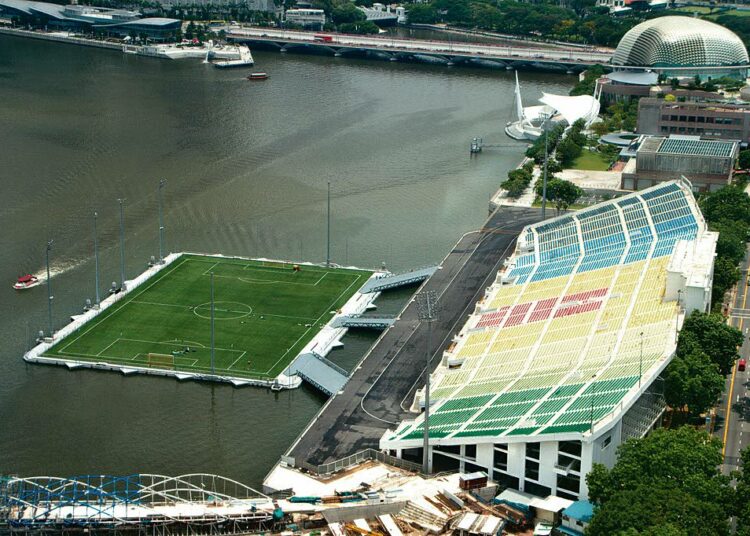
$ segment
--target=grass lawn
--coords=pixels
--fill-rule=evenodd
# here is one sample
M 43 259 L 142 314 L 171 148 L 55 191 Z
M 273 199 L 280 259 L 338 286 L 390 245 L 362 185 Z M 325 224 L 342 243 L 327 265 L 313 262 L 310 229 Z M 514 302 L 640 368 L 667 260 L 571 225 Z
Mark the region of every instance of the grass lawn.
M 303 265 L 298 272 L 289 264 L 190 255 L 179 258 L 125 298 L 50 348 L 45 356 L 126 365 L 163 368 L 194 372 L 210 372 L 210 273 L 214 275 L 215 367 L 217 373 L 236 377 L 268 379 L 277 376 L 332 317 L 332 313 L 346 303 L 370 277 L 371 272 Z
M 575 159 L 571 167 L 573 169 L 586 170 L 605 171 L 609 169 L 610 161 L 607 156 L 600 153 L 584 149 L 581 155 Z
M 713 10 L 709 7 L 701 6 L 684 6 L 682 7 L 674 8 L 673 12 L 674 11 L 690 13 L 709 14 Z

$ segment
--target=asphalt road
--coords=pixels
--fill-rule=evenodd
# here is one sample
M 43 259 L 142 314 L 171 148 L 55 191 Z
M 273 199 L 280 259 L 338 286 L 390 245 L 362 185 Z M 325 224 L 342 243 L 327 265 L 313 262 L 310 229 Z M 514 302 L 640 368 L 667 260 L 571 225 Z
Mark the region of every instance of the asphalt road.
M 419 321 L 416 303 L 411 299 L 393 326 L 384 332 L 353 373 L 343 391 L 331 399 L 308 428 L 292 446 L 288 452 L 297 462 L 304 461 L 315 465 L 334 461 L 367 448 L 378 448 L 379 440 L 386 429 L 395 428 L 402 419 L 417 416 L 407 412 L 416 389 L 422 385 L 425 365 L 427 325 Z M 443 261 L 439 270 L 422 286 L 422 290 L 433 290 L 437 293 L 440 313 L 432 326 L 431 349 L 431 368 L 435 367 L 454 334 L 459 330 L 485 288 L 491 284 L 503 260 L 513 253 L 518 233 L 527 225 L 540 220 L 540 210 L 504 207 L 492 214 L 482 229 L 465 234 Z
M 736 364 L 728 380 L 718 411 L 718 422 L 724 423 L 714 431 L 723 441 L 724 464 L 722 468 L 725 474 L 738 469 L 740 452 L 750 444 L 750 367 L 743 371 L 739 371 Z M 746 251 L 746 255 L 742 265 L 742 277 L 737 290 L 730 316 L 730 323 L 742 331 L 745 336 L 740 352 L 740 356 L 750 361 L 750 346 L 747 335 L 750 324 L 750 299 L 748 299 L 748 268 L 750 264 L 750 251 Z

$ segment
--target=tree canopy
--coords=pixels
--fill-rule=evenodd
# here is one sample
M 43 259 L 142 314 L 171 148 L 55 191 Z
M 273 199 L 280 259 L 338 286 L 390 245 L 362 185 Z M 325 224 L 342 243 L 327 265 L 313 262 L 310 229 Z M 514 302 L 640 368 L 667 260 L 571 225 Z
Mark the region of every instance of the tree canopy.
M 569 181 L 557 178 L 553 178 L 547 181 L 546 199 L 554 204 L 558 212 L 566 209 L 577 201 L 583 194 L 583 190 Z M 543 185 L 542 181 L 538 181 L 536 185 L 536 194 L 541 197 L 543 190 Z
M 685 320 L 679 335 L 677 351 L 678 355 L 686 355 L 693 352 L 696 348 L 705 353 L 718 367 L 722 375 L 730 374 L 735 361 L 739 358 L 738 348 L 743 344 L 743 335 L 739 330 L 726 324 L 722 315 L 714 313 L 707 314 L 699 311 L 693 311 Z
M 659 429 L 644 438 L 627 440 L 618 450 L 618 459 L 612 470 L 596 463 L 587 477 L 590 499 L 597 506 L 587 535 L 594 536 L 609 536 L 617 534 L 694 534 L 723 536 L 729 534 L 728 518 L 733 509 L 734 496 L 727 477 L 720 473 L 719 467 L 722 462 L 721 443 L 718 439 L 691 427 L 683 427 L 675 430 Z

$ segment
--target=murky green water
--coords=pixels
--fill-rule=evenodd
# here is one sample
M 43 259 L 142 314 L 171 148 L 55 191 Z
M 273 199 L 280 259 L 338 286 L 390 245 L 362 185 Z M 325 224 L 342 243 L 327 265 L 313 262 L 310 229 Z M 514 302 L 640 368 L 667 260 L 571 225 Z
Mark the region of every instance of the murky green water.
M 43 269 L 46 239 L 54 239 L 53 260 L 54 321 L 59 327 L 95 293 L 91 212 L 98 210 L 103 284 L 119 279 L 117 197 L 126 197 L 128 275 L 135 275 L 158 250 L 156 195 L 158 179 L 167 178 L 165 223 L 168 249 L 321 261 L 325 256 L 325 182 L 333 182 L 332 256 L 337 263 L 405 269 L 439 261 L 461 234 L 482 224 L 489 197 L 510 168 L 518 162 L 524 146 L 507 140 L 501 130 L 512 114 L 512 72 L 255 52 L 258 69 L 272 74 L 267 82 L 247 83 L 243 71 L 222 71 L 196 61 L 170 61 L 125 56 L 118 53 L 0 36 L 0 368 L 0 472 L 39 475 L 216 472 L 256 485 L 324 401 L 310 388 L 281 393 L 87 371 L 27 365 L 20 359 L 30 336 L 46 325 L 46 294 L 44 286 L 19 294 L 9 288 L 17 275 Z M 545 91 L 567 91 L 573 77 L 521 73 L 529 104 Z M 330 358 L 346 366 L 355 362 L 374 340 L 372 335 L 353 335 Z M 470 159 L 467 146 L 472 135 L 509 145 Z M 397 310 L 402 294 L 380 301 L 383 312 Z

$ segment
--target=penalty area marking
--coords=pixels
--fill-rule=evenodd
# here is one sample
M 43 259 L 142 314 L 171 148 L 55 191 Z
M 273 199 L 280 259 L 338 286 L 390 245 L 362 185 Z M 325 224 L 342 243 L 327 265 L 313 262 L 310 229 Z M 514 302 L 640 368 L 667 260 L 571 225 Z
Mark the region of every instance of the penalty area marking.
M 214 312 L 225 313 L 229 313 L 229 315 L 222 315 L 218 316 L 214 315 L 214 320 L 231 320 L 240 319 L 249 316 L 253 310 L 249 305 L 240 302 L 228 301 L 214 301 Z M 198 305 L 193 308 L 193 313 L 197 316 L 204 319 L 210 319 L 211 302 L 208 302 Z M 239 306 L 239 309 L 225 308 L 220 307 L 219 304 L 225 304 Z M 200 309 L 206 309 L 206 314 L 199 312 Z

